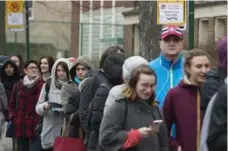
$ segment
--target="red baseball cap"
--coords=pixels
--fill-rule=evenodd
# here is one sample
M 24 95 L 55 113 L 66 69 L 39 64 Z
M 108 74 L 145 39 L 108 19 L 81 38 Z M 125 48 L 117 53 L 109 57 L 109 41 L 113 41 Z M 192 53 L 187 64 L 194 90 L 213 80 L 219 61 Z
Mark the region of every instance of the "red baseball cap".
M 182 39 L 183 37 L 183 35 L 180 28 L 178 26 L 168 25 L 170 26 L 166 26 L 162 28 L 161 37 L 161 39 L 163 39 L 170 35 L 173 35 L 178 37 Z

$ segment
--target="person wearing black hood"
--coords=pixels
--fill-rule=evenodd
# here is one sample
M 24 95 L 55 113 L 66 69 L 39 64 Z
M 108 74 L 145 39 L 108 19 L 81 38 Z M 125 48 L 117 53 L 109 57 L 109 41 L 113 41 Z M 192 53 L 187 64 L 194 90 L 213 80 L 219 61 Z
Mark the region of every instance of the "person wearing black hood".
M 23 70 L 24 62 L 22 57 L 20 56 L 22 55 L 13 55 L 10 57 L 10 61 L 11 60 L 17 65 L 19 69 L 20 77 L 22 80 L 24 78 L 25 74 Z
M 87 149 L 90 151 L 96 150 L 98 146 L 98 140 L 100 124 L 103 116 L 103 112 L 106 100 L 108 96 L 109 92 L 112 87 L 123 83 L 122 74 L 122 67 L 124 62 L 127 57 L 123 54 L 117 53 L 118 54 L 113 54 L 107 57 L 104 63 L 103 72 L 98 75 L 103 77 L 103 80 L 98 87 L 91 101 L 88 114 L 89 114 L 89 117 L 87 123 L 89 123 L 88 126 L 88 131 L 89 133 L 87 134 L 88 138 Z
M 92 100 L 93 97 L 100 84 L 104 81 L 104 70 L 103 72 L 104 67 L 104 63 L 108 56 L 115 54 L 124 54 L 124 50 L 121 47 L 117 46 L 110 46 L 104 51 L 101 57 L 100 63 L 99 70 L 97 70 L 88 76 L 84 77 L 87 78 L 88 78 L 85 83 L 85 87 L 82 90 L 80 95 L 79 110 L 79 114 L 81 125 L 83 129 L 86 132 L 84 133 L 88 133 L 87 129 L 88 123 L 87 124 L 88 118 L 88 109 Z M 85 143 L 86 144 L 88 138 L 87 134 L 86 134 Z M 89 70 L 88 72 L 90 72 Z
M 207 79 L 203 85 L 202 84 L 200 92 L 201 94 L 201 101 L 202 99 L 201 106 L 201 110 L 205 112 L 206 112 L 207 107 L 212 97 L 219 89 L 224 83 L 225 79 L 227 76 L 227 39 L 228 41 L 227 36 L 223 38 L 216 43 L 216 48 L 218 59 L 218 64 L 217 69 L 213 70 L 210 71 L 207 75 Z
M 19 69 L 16 64 L 12 61 L 11 60 L 7 60 L 3 65 L 1 69 L 1 80 L 5 89 L 5 91 L 6 93 L 8 104 L 13 90 L 13 85 L 19 81 L 20 79 L 20 74 Z M 5 111 L 5 121 L 8 121 L 8 111 Z

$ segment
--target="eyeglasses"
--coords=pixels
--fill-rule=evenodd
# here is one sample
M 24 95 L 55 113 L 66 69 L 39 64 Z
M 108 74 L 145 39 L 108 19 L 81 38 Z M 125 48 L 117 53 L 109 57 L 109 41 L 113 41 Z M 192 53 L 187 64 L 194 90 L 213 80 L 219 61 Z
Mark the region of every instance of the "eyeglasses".
M 87 68 L 76 68 L 76 71 L 81 71 L 79 70 L 86 71 L 87 71 Z
M 31 67 L 27 67 L 27 69 L 32 70 L 34 69 L 35 70 L 39 69 L 38 68 L 34 66 L 35 67 L 29 66 Z

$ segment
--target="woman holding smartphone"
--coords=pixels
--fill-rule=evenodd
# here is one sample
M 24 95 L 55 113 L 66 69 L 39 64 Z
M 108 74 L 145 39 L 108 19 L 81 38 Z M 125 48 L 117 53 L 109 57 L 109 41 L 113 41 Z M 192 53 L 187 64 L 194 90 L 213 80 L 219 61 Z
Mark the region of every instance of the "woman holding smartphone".
M 126 151 L 168 151 L 169 146 L 167 129 L 165 123 L 160 123 L 160 126 L 153 122 L 156 120 L 163 120 L 163 117 L 158 106 L 154 100 L 154 88 L 156 84 L 156 76 L 154 71 L 146 65 L 141 65 L 132 71 L 130 82 L 128 82 L 127 87 L 123 91 L 124 99 L 119 100 L 114 102 L 110 108 L 104 113 L 100 129 L 100 134 L 99 138 L 101 150 L 108 151 L 117 151 L 121 150 Z

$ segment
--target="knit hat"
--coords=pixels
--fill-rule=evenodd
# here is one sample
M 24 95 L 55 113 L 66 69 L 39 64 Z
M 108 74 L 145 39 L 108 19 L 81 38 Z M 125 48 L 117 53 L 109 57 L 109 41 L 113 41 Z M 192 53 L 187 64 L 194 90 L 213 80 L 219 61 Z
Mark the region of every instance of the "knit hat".
M 77 58 L 75 65 L 75 67 L 80 64 L 85 66 L 90 69 L 91 67 L 92 69 L 92 64 L 89 58 L 85 56 L 81 56 Z
M 105 75 L 109 80 L 110 83 L 112 83 L 112 85 L 118 85 L 122 83 L 123 81 L 121 77 L 122 77 L 122 68 L 123 64 L 126 59 L 127 58 L 125 54 L 118 53 L 114 53 L 116 54 L 113 54 L 107 57 L 104 63 L 104 65 L 103 70 Z
M 223 69 L 223 71 L 227 72 L 227 36 L 218 41 L 216 45 L 216 49 L 218 57 L 218 64 L 219 68 Z
M 148 65 L 148 61 L 144 58 L 140 56 L 134 56 L 130 57 L 127 59 L 125 61 L 122 68 L 123 72 L 123 78 L 125 82 L 129 82 L 131 77 L 131 74 L 133 70 L 134 69 L 140 65 L 144 64 L 147 65 Z

